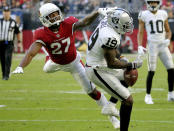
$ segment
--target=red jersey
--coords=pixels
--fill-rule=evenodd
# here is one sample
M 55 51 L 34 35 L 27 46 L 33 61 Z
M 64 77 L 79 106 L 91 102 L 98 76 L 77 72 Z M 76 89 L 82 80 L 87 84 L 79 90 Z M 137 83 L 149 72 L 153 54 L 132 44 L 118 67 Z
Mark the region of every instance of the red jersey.
M 73 24 L 77 22 L 78 20 L 78 19 L 72 16 L 70 16 L 62 21 L 59 27 L 59 31 L 56 33 L 52 32 L 49 28 L 45 27 L 38 28 L 34 33 L 34 42 L 38 42 L 43 44 L 43 45 L 47 51 L 52 61 L 58 64 L 59 64 L 63 65 L 68 64 L 73 61 L 76 57 L 77 54 L 75 46 L 75 35 L 73 32 Z

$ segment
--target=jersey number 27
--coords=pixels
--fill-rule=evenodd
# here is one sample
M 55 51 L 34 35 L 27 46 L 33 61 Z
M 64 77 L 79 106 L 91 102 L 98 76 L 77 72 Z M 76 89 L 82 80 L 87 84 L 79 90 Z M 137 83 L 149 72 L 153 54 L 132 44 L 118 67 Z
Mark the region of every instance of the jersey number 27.
M 53 43 L 51 44 L 51 48 L 53 48 L 52 53 L 53 54 L 60 54 L 67 53 L 70 45 L 70 38 L 69 37 L 61 41 L 63 43 L 67 43 L 67 44 L 64 51 L 61 50 L 62 45 L 61 44 L 57 42 L 58 43 Z

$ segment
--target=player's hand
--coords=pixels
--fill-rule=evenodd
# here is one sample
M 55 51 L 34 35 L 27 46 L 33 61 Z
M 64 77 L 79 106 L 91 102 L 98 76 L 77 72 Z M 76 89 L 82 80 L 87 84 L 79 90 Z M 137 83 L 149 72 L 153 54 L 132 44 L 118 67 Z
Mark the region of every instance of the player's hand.
M 163 43 L 165 47 L 168 47 L 170 44 L 170 40 L 169 39 L 165 39 L 162 43 Z
M 111 12 L 116 9 L 117 9 L 117 7 L 114 7 L 110 8 L 100 8 L 98 9 L 98 13 L 104 16 L 108 15 L 106 14 L 110 12 Z
M 23 73 L 23 68 L 22 67 L 18 67 L 11 73 L 14 74 L 23 74 L 24 72 Z
M 136 59 L 136 60 L 130 63 L 129 62 L 129 67 L 127 68 L 132 69 L 136 69 L 141 67 L 143 63 L 144 62 L 140 59 Z
M 142 46 L 138 46 L 138 55 L 142 56 L 143 55 L 146 53 L 147 49 Z
M 120 61 L 127 63 L 130 61 L 124 56 L 120 56 Z

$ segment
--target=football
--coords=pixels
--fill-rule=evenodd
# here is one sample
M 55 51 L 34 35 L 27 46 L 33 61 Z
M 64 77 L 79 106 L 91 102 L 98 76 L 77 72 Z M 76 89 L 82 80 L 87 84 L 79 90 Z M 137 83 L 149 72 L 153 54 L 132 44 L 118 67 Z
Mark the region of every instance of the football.
M 136 69 L 129 69 L 131 70 L 126 69 L 124 73 L 124 79 L 128 86 L 133 86 L 136 82 L 138 78 L 138 70 Z

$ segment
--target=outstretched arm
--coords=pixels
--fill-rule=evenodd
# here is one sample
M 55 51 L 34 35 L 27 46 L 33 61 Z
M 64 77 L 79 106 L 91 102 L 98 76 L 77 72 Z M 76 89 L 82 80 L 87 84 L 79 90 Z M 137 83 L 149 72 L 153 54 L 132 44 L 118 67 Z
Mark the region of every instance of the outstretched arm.
M 25 67 L 30 64 L 30 63 L 33 58 L 40 50 L 42 46 L 42 44 L 37 42 L 32 44 L 27 52 L 21 62 L 19 66 L 20 67 L 24 68 Z
M 85 27 L 89 25 L 96 19 L 99 14 L 98 11 L 94 11 L 94 12 L 88 15 L 84 18 L 79 20 L 79 21 L 74 24 L 74 29 L 73 27 L 74 31 L 81 28 Z
M 42 46 L 42 44 L 40 43 L 36 43 L 38 42 L 32 44 L 27 52 L 19 65 L 12 73 L 13 74 L 22 74 L 23 72 L 23 68 L 30 64 L 30 63 L 34 56 L 38 53 Z

